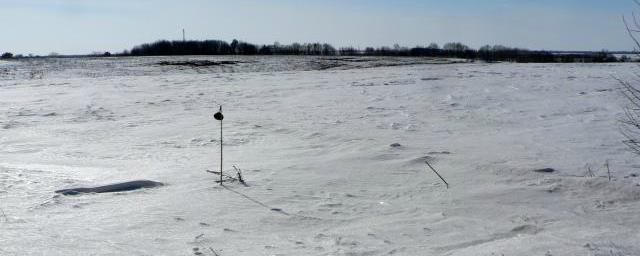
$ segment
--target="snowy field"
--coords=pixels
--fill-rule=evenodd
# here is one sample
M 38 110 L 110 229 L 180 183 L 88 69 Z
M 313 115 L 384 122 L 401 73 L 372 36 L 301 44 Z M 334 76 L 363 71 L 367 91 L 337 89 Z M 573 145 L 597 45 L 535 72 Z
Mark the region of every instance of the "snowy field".
M 479 255 L 640 255 L 640 160 L 625 148 L 617 125 L 626 104 L 612 76 L 629 79 L 636 68 L 635 64 L 571 64 L 455 63 L 451 60 L 378 58 L 254 57 L 211 57 L 210 61 L 233 60 L 239 63 L 199 67 L 157 64 L 167 58 L 50 59 L 0 63 L 0 255 Z M 58 196 L 53 191 L 64 188 L 99 185 L 146 178 L 168 184 L 164 187 L 117 193 Z M 225 169 L 231 173 L 233 163 L 242 169 L 248 188 L 239 184 L 216 185 L 217 177 L 204 171 L 218 169 L 219 123 L 212 118 L 220 103 L 225 109 Z M 449 190 L 425 164 L 428 160 L 450 184 Z M 550 174 L 531 171 L 549 167 L 558 170 Z M 610 167 L 612 182 L 607 179 L 606 161 Z

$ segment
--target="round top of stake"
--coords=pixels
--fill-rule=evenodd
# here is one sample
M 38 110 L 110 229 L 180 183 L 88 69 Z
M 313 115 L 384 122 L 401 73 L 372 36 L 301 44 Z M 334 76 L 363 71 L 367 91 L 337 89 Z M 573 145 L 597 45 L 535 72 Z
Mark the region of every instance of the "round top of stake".
M 214 114 L 214 118 L 217 120 L 223 120 L 224 118 L 223 114 L 220 112 L 218 112 Z

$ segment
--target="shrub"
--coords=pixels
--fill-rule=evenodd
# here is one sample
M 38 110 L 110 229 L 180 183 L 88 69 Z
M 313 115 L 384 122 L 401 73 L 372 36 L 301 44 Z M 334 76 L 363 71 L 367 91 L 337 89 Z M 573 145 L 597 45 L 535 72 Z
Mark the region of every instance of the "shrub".
M 0 57 L 2 59 L 8 59 L 13 58 L 13 54 L 9 52 L 7 52 L 3 53 Z

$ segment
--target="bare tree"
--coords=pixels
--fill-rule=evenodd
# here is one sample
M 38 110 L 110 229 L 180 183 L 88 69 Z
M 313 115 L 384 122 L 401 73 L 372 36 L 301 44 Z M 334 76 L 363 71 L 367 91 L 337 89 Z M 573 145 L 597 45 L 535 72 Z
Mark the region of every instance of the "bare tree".
M 621 90 L 623 94 L 628 100 L 630 104 L 625 109 L 625 116 L 620 120 L 621 124 L 621 133 L 625 136 L 626 140 L 624 142 L 634 153 L 640 155 L 640 87 L 637 85 L 640 84 L 640 74 L 636 74 L 636 78 L 629 80 L 623 80 L 619 78 L 616 78 L 621 85 Z M 639 54 L 640 46 L 640 42 L 639 38 L 640 32 L 640 21 L 635 13 L 632 13 L 632 20 L 628 22 L 627 18 L 623 16 L 623 21 L 629 36 L 633 41 L 635 45 L 634 53 Z M 635 3 L 640 6 L 640 1 L 634 0 Z

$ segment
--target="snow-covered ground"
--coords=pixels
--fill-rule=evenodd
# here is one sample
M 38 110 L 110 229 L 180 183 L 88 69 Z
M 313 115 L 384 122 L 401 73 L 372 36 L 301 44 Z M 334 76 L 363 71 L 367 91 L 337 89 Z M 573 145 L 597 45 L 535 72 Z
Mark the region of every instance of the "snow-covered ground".
M 635 64 L 514 64 L 456 63 L 432 60 L 336 60 L 345 65 L 322 64 L 333 60 L 310 57 L 240 58 L 241 64 L 201 68 L 154 65 L 164 58 L 56 59 L 1 63 L 0 72 L 0 255 L 479 255 L 640 255 L 640 161 L 624 147 L 617 123 L 626 104 L 612 76 L 630 80 Z M 53 190 L 81 186 L 92 186 L 145 178 L 166 183 L 164 187 L 119 193 L 56 196 Z M 225 170 L 231 172 L 233 163 L 242 169 L 249 187 L 230 183 L 225 188 L 214 183 L 217 177 L 204 171 L 218 169 L 219 123 L 212 118 L 220 103 L 224 109 Z M 450 184 L 449 190 L 425 164 L 428 160 Z M 531 170 L 549 167 L 558 171 L 540 174 Z M 608 161 L 613 179 L 609 182 L 604 164 Z

